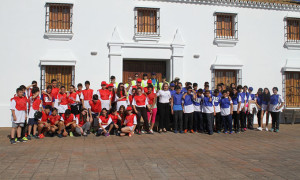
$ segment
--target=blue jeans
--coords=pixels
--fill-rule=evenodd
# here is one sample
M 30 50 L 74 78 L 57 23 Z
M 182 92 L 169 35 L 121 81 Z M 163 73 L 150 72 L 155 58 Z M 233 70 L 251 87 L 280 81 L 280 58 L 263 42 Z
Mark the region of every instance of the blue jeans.
M 232 115 L 230 114 L 226 116 L 222 116 L 222 118 L 224 125 L 224 132 L 229 132 L 227 131 L 231 132 L 232 130 Z

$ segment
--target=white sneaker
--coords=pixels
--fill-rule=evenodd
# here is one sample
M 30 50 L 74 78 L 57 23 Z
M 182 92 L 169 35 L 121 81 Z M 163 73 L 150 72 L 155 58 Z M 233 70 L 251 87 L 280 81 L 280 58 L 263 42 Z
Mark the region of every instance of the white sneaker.
M 262 131 L 262 127 L 260 127 L 256 128 L 260 131 Z
M 150 132 L 153 133 L 153 131 L 154 130 L 150 129 Z
M 265 130 L 268 131 L 268 128 L 266 126 Z

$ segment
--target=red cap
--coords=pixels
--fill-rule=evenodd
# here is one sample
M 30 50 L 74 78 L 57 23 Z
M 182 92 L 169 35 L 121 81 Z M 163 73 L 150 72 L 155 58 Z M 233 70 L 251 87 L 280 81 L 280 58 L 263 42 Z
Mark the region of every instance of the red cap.
M 129 111 L 133 109 L 132 108 L 131 106 L 127 106 L 127 109 L 125 110 Z
M 104 81 L 101 82 L 101 87 L 102 85 L 106 85 L 108 84 Z
M 109 87 L 113 87 L 115 86 L 111 83 L 107 86 Z
M 132 86 L 132 89 L 137 89 L 137 86 Z
M 137 78 L 137 82 L 141 82 L 143 81 L 139 78 L 138 80 Z
M 147 82 L 148 84 L 152 84 L 152 80 L 149 79 Z

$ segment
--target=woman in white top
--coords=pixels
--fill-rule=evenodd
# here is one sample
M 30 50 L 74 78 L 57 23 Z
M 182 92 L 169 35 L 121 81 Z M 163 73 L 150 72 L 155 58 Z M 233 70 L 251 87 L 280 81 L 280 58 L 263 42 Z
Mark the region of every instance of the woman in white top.
M 158 106 L 159 112 L 159 133 L 163 132 L 167 132 L 168 129 L 169 131 L 169 124 L 170 118 L 169 120 L 170 108 L 170 104 L 171 94 L 169 90 L 168 84 L 166 83 L 164 83 L 162 87 L 162 90 L 159 90 L 157 94 L 157 97 L 159 97 L 159 102 Z

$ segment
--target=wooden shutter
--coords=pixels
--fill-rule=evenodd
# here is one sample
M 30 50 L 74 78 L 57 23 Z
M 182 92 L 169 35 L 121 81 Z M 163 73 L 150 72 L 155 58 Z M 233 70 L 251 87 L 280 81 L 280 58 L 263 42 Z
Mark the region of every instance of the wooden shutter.
M 70 28 L 71 14 L 70 16 L 71 10 L 71 6 L 69 5 L 54 4 L 49 6 L 49 29 L 62 29 L 69 30 Z
M 234 21 L 233 23 L 234 18 L 233 15 L 230 15 L 221 14 L 217 15 L 216 29 L 217 37 L 229 37 L 233 36 L 234 32 Z
M 226 86 L 230 86 L 231 83 L 235 83 L 236 85 L 236 81 L 237 75 L 236 70 L 215 70 L 215 86 L 216 88 L 218 84 L 222 83 L 226 85 Z
M 149 9 L 141 8 L 137 10 L 137 32 L 142 33 L 140 32 L 149 33 L 156 33 L 157 31 L 157 9 Z
M 286 103 L 287 107 L 299 107 L 300 105 L 300 72 L 285 72 L 286 78 Z
M 72 85 L 72 66 L 46 66 L 45 71 L 45 75 L 46 75 L 45 79 L 45 83 L 46 87 L 51 84 L 51 80 L 54 79 L 56 79 L 58 83 L 58 87 L 63 86 L 65 86 L 67 90 L 69 90 L 69 86 Z
M 300 24 L 300 20 L 298 19 L 290 19 L 288 20 L 287 21 L 287 39 L 290 40 L 300 40 L 300 35 L 299 37 L 300 31 L 300 27 L 299 29 Z

